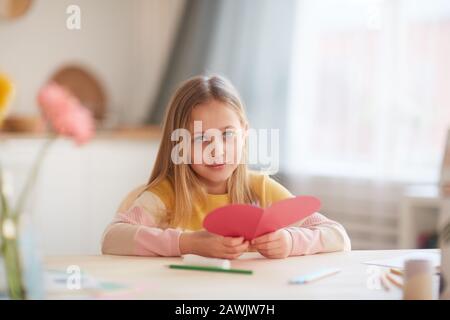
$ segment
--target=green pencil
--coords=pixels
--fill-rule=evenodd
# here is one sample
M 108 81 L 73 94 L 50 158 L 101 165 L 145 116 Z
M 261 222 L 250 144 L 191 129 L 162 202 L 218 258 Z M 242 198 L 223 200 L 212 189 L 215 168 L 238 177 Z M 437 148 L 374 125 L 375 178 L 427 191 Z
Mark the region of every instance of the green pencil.
M 185 265 L 169 265 L 169 268 L 175 269 L 196 270 L 201 271 L 220 272 L 233 273 L 248 274 L 252 274 L 253 272 L 252 270 L 236 269 L 226 269 L 218 267 L 203 266 Z

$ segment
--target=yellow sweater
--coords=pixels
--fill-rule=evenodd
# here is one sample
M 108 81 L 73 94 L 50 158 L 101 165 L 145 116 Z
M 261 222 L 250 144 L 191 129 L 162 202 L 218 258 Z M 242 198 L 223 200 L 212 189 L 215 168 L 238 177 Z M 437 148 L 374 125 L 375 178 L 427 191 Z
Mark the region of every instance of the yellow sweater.
M 169 180 L 164 180 L 159 184 L 143 192 L 136 198 L 120 208 L 111 224 L 106 229 L 102 241 L 102 252 L 106 254 L 150 256 L 180 256 L 179 240 L 182 233 L 187 230 L 196 231 L 202 229 L 202 223 L 206 215 L 213 210 L 231 202 L 227 194 L 217 195 L 209 194 L 205 204 L 194 204 L 193 216 L 188 225 L 182 227 L 174 228 L 169 225 L 168 219 L 174 205 L 174 190 Z M 327 218 L 317 212 L 285 229 L 292 235 L 293 245 L 291 255 L 313 254 L 320 252 L 329 252 L 343 250 L 350 250 L 350 240 L 343 227 L 338 223 Z M 251 174 L 250 180 L 252 189 L 259 201 L 259 206 L 266 207 L 276 202 L 293 196 L 290 192 L 267 175 Z
M 252 173 L 250 175 L 250 186 L 256 195 L 259 201 L 258 205 L 264 208 L 269 206 L 273 203 L 293 196 L 287 189 L 267 175 Z M 206 203 L 194 203 L 192 217 L 188 225 L 183 226 L 183 229 L 193 230 L 194 231 L 202 229 L 202 223 L 207 214 L 213 210 L 231 203 L 228 194 L 207 194 Z M 164 204 L 167 213 L 173 212 L 173 207 L 175 200 L 174 188 L 167 178 L 154 187 L 150 188 L 147 190 L 157 195 Z

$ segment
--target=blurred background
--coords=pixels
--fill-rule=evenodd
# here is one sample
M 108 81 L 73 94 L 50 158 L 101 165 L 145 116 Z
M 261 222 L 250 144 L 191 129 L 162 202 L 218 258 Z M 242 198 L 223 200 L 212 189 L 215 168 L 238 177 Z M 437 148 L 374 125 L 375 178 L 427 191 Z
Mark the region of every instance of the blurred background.
M 101 234 L 125 195 L 148 179 L 159 144 L 161 123 L 167 102 L 176 85 L 193 75 L 218 73 L 228 77 L 241 92 L 252 128 L 280 129 L 280 171 L 274 176 L 296 194 L 314 194 L 322 200 L 322 213 L 342 223 L 350 235 L 354 249 L 379 249 L 436 247 L 436 230 L 439 217 L 439 185 L 444 169 L 442 165 L 450 122 L 450 2 L 444 0 L 84 0 L 0 0 L 0 71 L 9 75 L 16 86 L 16 95 L 0 134 L 0 157 L 13 192 L 19 188 L 46 136 L 36 101 L 37 91 L 51 79 L 69 88 L 95 114 L 98 132 L 94 141 L 80 149 L 63 138 L 54 146 L 43 168 L 29 208 L 35 220 L 42 250 L 46 254 L 99 254 Z M 75 27 L 68 22 L 78 11 L 80 24 Z

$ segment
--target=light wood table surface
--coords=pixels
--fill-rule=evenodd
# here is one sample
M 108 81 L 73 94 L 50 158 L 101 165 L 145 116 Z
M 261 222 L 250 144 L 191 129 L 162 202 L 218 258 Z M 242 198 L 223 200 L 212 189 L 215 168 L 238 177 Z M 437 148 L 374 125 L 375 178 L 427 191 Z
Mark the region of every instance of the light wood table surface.
M 388 291 L 373 285 L 373 281 L 379 269 L 362 263 L 370 260 L 386 258 L 392 258 L 412 252 L 439 252 L 435 250 L 368 250 L 311 255 L 272 260 L 265 258 L 258 253 L 250 252 L 231 262 L 232 268 L 247 269 L 254 270 L 252 275 L 172 269 L 168 268 L 168 264 L 181 264 L 181 258 L 149 257 L 131 257 L 102 255 L 94 256 L 52 256 L 45 259 L 45 269 L 65 271 L 71 265 L 79 266 L 81 271 L 100 280 L 126 285 L 130 290 L 111 292 L 95 296 L 104 299 L 204 299 L 221 300 L 240 299 L 378 299 L 402 299 L 402 291 L 394 286 Z M 341 268 L 341 273 L 304 285 L 294 285 L 287 283 L 292 277 L 311 272 L 323 267 Z M 47 296 L 50 299 L 67 297 L 63 292 Z M 438 276 L 435 276 L 434 286 L 437 294 Z

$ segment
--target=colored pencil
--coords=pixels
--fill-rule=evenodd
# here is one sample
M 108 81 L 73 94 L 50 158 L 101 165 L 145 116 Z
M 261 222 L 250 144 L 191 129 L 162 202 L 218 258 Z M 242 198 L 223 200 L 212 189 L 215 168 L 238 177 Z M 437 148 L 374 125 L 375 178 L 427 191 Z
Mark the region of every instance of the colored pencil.
M 226 269 L 218 267 L 203 266 L 185 265 L 169 265 L 169 268 L 176 269 L 192 270 L 201 271 L 218 272 L 233 273 L 248 274 L 252 274 L 253 272 L 252 270 L 236 269 Z

